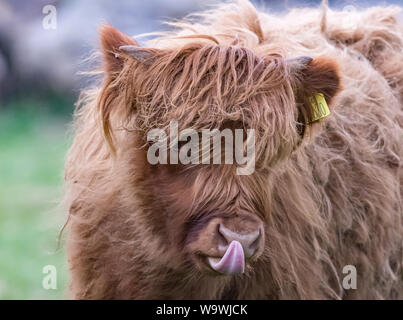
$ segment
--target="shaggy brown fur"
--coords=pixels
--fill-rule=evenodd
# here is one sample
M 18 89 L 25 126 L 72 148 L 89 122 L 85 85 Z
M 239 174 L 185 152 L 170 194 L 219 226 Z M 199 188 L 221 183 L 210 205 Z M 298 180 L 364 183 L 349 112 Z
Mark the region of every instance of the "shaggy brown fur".
M 402 298 L 403 188 L 403 27 L 398 21 L 399 8 L 372 8 L 359 13 L 336 12 L 326 9 L 297 9 L 282 17 L 259 12 L 247 1 L 225 5 L 199 16 L 197 21 L 175 23 L 176 31 L 152 40 L 144 50 L 146 60 L 140 62 L 118 49 L 122 45 L 136 44 L 135 40 L 106 25 L 100 31 L 104 56 L 104 83 L 100 88 L 84 94 L 76 113 L 76 133 L 66 166 L 69 214 L 68 256 L 72 278 L 71 297 L 82 299 L 122 299 L 172 298 L 321 299 Z M 252 128 L 256 130 L 256 171 L 250 176 L 237 176 L 234 171 L 235 165 L 150 165 L 146 159 L 146 133 L 153 128 L 167 128 L 170 120 L 178 120 L 180 128 Z M 217 236 L 211 221 L 224 221 L 236 230 L 245 230 L 261 221 L 264 226 L 264 245 L 242 275 L 228 276 L 215 274 L 205 268 L 199 253 L 216 254 Z M 308 96 L 318 92 L 324 93 L 332 111 L 331 117 L 302 129 L 309 116 Z M 345 290 L 342 286 L 344 265 L 355 265 L 358 273 L 357 290 Z M 311 55 L 314 59 L 307 67 L 285 59 Z

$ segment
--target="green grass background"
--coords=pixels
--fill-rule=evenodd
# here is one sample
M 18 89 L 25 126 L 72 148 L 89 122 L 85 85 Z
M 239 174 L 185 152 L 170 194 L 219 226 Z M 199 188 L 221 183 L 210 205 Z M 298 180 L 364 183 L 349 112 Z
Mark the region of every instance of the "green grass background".
M 63 242 L 59 250 L 57 240 L 59 231 L 65 220 L 65 214 L 59 205 L 63 193 L 62 188 L 64 158 L 69 145 L 69 141 L 67 133 L 69 117 L 49 112 L 48 106 L 58 101 L 41 102 L 28 100 L 15 103 L 0 110 L 0 299 L 61 299 L 66 297 L 68 278 L 64 247 Z M 55 265 L 57 272 L 57 290 L 45 290 L 41 284 L 46 275 L 41 272 L 46 265 Z

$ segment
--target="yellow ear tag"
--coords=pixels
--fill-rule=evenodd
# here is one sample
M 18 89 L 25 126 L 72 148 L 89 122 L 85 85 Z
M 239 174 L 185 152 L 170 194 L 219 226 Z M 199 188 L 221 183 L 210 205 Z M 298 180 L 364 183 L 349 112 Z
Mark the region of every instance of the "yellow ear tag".
M 315 94 L 309 98 L 312 108 L 312 120 L 308 123 L 312 123 L 320 120 L 330 115 L 330 111 L 325 99 L 324 95 L 320 93 L 316 94 Z

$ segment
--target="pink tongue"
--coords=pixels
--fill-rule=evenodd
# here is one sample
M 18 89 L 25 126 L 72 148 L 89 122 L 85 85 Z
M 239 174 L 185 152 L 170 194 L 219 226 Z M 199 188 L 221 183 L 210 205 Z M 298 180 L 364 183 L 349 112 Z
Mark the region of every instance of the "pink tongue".
M 234 240 L 230 244 L 221 260 L 217 261 L 218 259 L 209 258 L 209 262 L 212 268 L 217 271 L 224 274 L 236 274 L 243 273 L 245 268 L 245 263 L 244 252 L 242 246 L 239 242 Z

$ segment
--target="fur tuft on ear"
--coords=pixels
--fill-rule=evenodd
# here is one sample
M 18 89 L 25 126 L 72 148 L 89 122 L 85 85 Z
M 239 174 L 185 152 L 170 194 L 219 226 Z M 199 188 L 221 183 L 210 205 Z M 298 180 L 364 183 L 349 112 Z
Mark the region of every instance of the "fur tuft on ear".
M 99 33 L 102 46 L 102 51 L 104 55 L 105 69 L 109 76 L 119 72 L 123 67 L 124 60 L 121 55 L 122 52 L 119 48 L 122 46 L 139 46 L 135 40 L 135 39 L 119 31 L 108 24 L 103 24 L 99 29 Z

